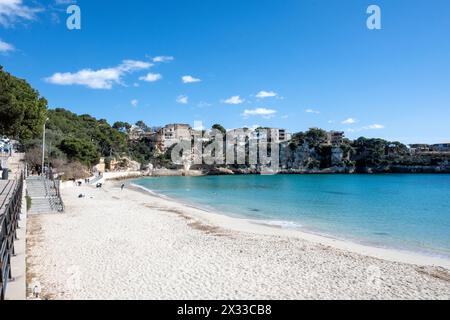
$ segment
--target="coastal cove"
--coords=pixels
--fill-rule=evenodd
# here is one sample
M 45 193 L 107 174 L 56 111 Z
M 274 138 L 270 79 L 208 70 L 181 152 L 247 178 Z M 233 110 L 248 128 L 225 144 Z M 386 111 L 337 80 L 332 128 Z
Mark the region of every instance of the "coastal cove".
M 257 224 L 280 228 L 286 231 L 299 231 L 332 239 L 383 249 L 392 249 L 422 255 L 428 257 L 450 259 L 450 253 L 450 175 L 441 174 L 382 174 L 380 175 L 286 175 L 264 176 L 258 175 L 183 177 L 153 177 L 131 180 L 132 184 L 190 206 L 203 209 L 207 212 L 218 212 L 243 221 L 247 220 Z
M 29 220 L 27 272 L 29 279 L 39 281 L 44 299 L 300 299 L 437 299 L 448 300 L 450 293 L 450 264 L 448 259 L 442 259 L 394 250 L 366 246 L 347 241 L 343 241 L 294 230 L 270 227 L 219 213 L 196 208 L 147 191 L 136 191 L 134 187 L 119 188 L 122 182 L 105 181 L 103 188 L 98 189 L 88 185 L 76 186 L 69 183 L 62 190 L 67 212 L 61 215 L 33 215 Z M 81 192 L 85 198 L 77 197 Z
M 359 1 L 294 0 L 276 1 L 155 1 L 115 2 L 59 0 L 0 0 L 0 239 L 0 301 L 78 300 L 150 301 L 150 313 L 179 318 L 278 318 L 286 312 L 300 316 L 304 313 L 303 300 L 437 300 L 450 301 L 450 89 L 450 42 L 448 36 L 450 1 L 413 1 L 406 6 L 398 0 L 370 4 Z

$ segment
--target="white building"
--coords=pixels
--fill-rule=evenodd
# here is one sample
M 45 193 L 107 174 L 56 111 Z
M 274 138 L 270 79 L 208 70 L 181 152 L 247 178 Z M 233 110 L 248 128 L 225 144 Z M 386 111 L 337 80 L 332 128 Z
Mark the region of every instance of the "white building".
M 450 152 L 450 143 L 441 143 L 439 144 L 434 144 L 432 147 L 433 151 L 442 152 Z
M 160 150 L 164 151 L 183 140 L 191 140 L 195 131 L 187 124 L 168 124 L 159 130 L 156 135 L 156 141 Z

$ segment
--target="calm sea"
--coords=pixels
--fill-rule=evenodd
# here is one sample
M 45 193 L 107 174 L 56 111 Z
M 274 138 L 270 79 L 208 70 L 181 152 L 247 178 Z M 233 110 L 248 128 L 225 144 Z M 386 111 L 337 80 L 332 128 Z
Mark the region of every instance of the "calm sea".
M 287 228 L 296 228 L 306 231 L 380 247 L 396 248 L 450 258 L 450 175 L 432 175 L 391 175 L 283 175 L 265 176 L 257 175 L 235 176 L 177 177 L 144 178 L 133 182 L 161 194 L 199 206 L 235 216 L 258 220 Z

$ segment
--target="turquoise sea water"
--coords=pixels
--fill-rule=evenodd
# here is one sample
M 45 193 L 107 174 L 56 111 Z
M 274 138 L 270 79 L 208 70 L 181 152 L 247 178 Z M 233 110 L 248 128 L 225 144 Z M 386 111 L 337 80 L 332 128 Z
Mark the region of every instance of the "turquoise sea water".
M 146 178 L 135 180 L 134 183 L 161 194 L 231 215 L 258 220 L 289 228 L 298 228 L 302 230 L 376 246 L 408 250 L 450 258 L 450 175 L 428 175 L 400 174 L 398 175 L 286 175 L 264 176 L 257 175 L 239 176 L 171 177 Z

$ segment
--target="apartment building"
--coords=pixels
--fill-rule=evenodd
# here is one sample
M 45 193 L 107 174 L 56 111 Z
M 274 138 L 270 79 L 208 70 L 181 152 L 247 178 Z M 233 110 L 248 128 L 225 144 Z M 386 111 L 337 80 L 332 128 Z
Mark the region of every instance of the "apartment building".
M 345 133 L 340 131 L 329 131 L 331 132 L 327 132 L 327 143 L 333 145 L 341 145 L 343 142 L 343 138 L 344 140 Z

